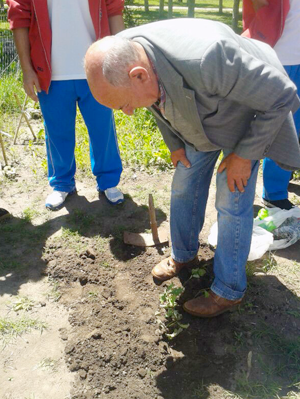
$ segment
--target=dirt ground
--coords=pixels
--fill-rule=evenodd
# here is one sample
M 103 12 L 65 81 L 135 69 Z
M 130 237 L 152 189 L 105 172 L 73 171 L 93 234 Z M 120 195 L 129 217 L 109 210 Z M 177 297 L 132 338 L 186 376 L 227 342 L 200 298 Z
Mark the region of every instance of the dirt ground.
M 41 144 L 34 152 L 31 145 L 19 145 L 11 148 L 8 154 L 16 173 L 7 178 L 2 172 L 0 191 L 0 206 L 9 209 L 12 217 L 0 223 L 0 320 L 28 317 L 46 323 L 42 330 L 30 330 L 8 341 L 1 340 L 0 373 L 0 399 L 88 399 L 92 398 L 123 399 L 152 399 L 299 398 L 300 366 L 300 242 L 248 266 L 248 289 L 243 303 L 238 310 L 209 320 L 199 319 L 184 313 L 181 304 L 209 286 L 212 280 L 213 249 L 207 245 L 208 231 L 216 219 L 214 204 L 215 185 L 212 183 L 199 254 L 200 267 L 205 268 L 206 274 L 200 279 L 190 278 L 192 271 L 184 270 L 179 277 L 172 280 L 176 286 L 185 288 L 178 301 L 183 323 L 189 323 L 189 327 L 172 340 L 168 339 L 160 328 L 159 320 L 164 320 L 164 313 L 160 306 L 160 296 L 171 282 L 159 286 L 154 283 L 150 273 L 153 266 L 170 253 L 170 246 L 164 245 L 146 249 L 125 245 L 122 240 L 124 231 L 141 232 L 149 231 L 147 200 L 149 193 L 153 193 L 159 225 L 168 223 L 169 211 L 169 197 L 172 172 L 147 174 L 140 171 L 124 170 L 120 187 L 126 195 L 125 204 L 114 207 L 108 204 L 103 196 L 99 197 L 93 180 L 81 174 L 77 180 L 77 194 L 67 199 L 65 207 L 54 213 L 44 210 L 44 200 L 50 189 L 41 169 L 37 166 L 44 150 Z M 13 304 L 20 301 L 20 297 L 32 300 L 31 309 L 14 309 Z M 295 181 L 290 185 L 291 195 L 299 201 L 300 183 Z M 260 206 L 261 176 L 259 176 L 255 210 Z

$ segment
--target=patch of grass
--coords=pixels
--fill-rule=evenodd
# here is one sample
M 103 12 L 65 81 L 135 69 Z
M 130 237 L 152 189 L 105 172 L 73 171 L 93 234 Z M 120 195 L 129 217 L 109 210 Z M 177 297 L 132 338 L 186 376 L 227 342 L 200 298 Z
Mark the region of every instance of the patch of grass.
M 3 274 L 4 272 L 16 270 L 22 269 L 24 266 L 19 262 L 14 259 L 4 259 L 0 259 L 0 274 Z M 0 257 L 2 258 L 2 256 Z
M 285 312 L 290 315 L 291 315 L 296 318 L 300 318 L 300 311 L 293 310 L 289 310 Z
M 267 252 L 267 254 L 262 258 L 258 259 L 254 261 L 248 261 L 246 264 L 246 273 L 248 277 L 252 277 L 257 272 L 262 272 L 267 273 L 277 266 L 277 262 L 272 252 Z
M 29 298 L 25 296 L 26 297 L 20 297 L 18 296 L 13 302 L 8 305 L 9 308 L 15 312 L 23 311 L 27 312 L 31 310 L 35 306 L 35 302 Z
M 76 226 L 77 227 L 75 228 L 80 230 L 89 228 L 95 221 L 95 216 L 93 215 L 89 215 L 85 212 L 80 209 L 76 209 L 69 215 L 68 216 L 68 221 L 70 221 L 72 225 Z
M 49 276 L 48 278 L 48 282 L 50 286 L 51 289 L 50 290 L 47 294 L 47 299 L 52 302 L 58 302 L 62 295 L 60 291 L 60 285 L 58 281 Z
M 15 74 L 5 74 L 1 76 L 0 95 L 0 117 L 4 114 L 13 115 L 11 114 L 18 113 L 19 115 L 20 110 L 14 95 L 16 93 L 21 103 L 23 103 L 25 97 L 25 93 L 23 89 L 22 80 L 22 74 L 19 72 Z M 29 103 L 33 105 L 33 101 L 29 99 Z
M 264 399 L 279 398 L 279 394 L 281 390 L 281 388 L 277 382 L 271 379 L 270 381 L 266 380 L 262 382 L 256 380 L 252 381 L 253 380 L 247 378 L 246 373 L 242 377 L 237 380 L 237 392 L 241 395 L 243 399 Z
M 29 223 L 30 222 L 35 218 L 41 214 L 36 210 L 32 208 L 28 207 L 24 209 L 22 213 L 22 219 Z
M 261 362 L 266 370 L 271 367 L 270 375 L 274 376 L 275 374 L 284 378 L 291 386 L 299 382 L 300 378 L 300 336 L 294 339 L 283 336 L 267 325 L 262 324 L 261 327 L 253 332 L 253 337 L 260 340 L 261 344 L 260 343 Z M 265 358 L 268 359 L 268 364 L 266 364 Z M 267 365 L 272 361 L 271 366 Z
M 135 111 L 135 114 L 131 117 L 127 116 L 121 111 L 115 111 L 115 117 L 117 128 L 119 146 L 122 160 L 124 164 L 133 168 L 141 170 L 145 170 L 155 166 L 160 170 L 165 170 L 171 168 L 170 155 L 169 151 L 166 146 L 158 129 L 153 115 L 147 109 L 143 108 Z
M 51 373 L 56 373 L 58 372 L 59 362 L 61 361 L 48 358 L 44 358 L 46 359 L 41 360 L 37 366 L 33 368 L 36 369 L 41 369 Z
M 44 329 L 48 328 L 47 327 L 47 323 L 43 322 L 36 319 L 32 319 L 25 317 L 19 318 L 21 319 L 0 318 L 0 339 L 4 345 L 9 343 L 13 339 L 21 335 L 34 329 L 38 330 L 42 333 Z
M 55 240 L 59 240 L 60 244 L 64 245 L 63 246 L 63 247 L 75 250 L 77 254 L 86 248 L 87 248 L 87 243 L 83 242 L 82 241 L 82 235 L 76 230 L 71 229 L 63 227 L 61 228 L 62 232 L 60 237 L 56 237 Z

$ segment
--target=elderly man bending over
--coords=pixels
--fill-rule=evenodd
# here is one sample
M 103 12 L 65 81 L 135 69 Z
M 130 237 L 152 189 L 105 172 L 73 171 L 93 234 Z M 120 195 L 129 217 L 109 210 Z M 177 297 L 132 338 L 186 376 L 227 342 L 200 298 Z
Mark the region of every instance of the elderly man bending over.
M 253 222 L 253 205 L 259 160 L 267 156 L 286 169 L 297 169 L 300 165 L 300 150 L 291 112 L 300 106 L 295 87 L 287 76 L 274 51 L 268 45 L 236 35 L 230 28 L 221 23 L 198 19 L 181 19 L 157 22 L 127 30 L 115 36 L 98 41 L 89 48 L 85 60 L 87 78 L 92 92 L 97 101 L 110 108 L 120 109 L 130 116 L 137 107 L 149 107 L 154 114 L 162 134 L 171 152 L 172 162 L 176 168 L 172 185 L 170 222 L 171 226 L 172 254 L 153 268 L 152 275 L 162 281 L 173 278 L 182 268 L 197 260 L 198 239 L 204 220 L 209 188 L 215 164 L 222 149 L 224 157 L 218 169 L 217 179 L 216 208 L 218 212 L 219 237 L 214 259 L 214 280 L 208 297 L 199 297 L 184 303 L 184 310 L 199 317 L 214 317 L 228 310 L 241 302 L 246 290 L 246 276 L 245 267 L 250 247 Z

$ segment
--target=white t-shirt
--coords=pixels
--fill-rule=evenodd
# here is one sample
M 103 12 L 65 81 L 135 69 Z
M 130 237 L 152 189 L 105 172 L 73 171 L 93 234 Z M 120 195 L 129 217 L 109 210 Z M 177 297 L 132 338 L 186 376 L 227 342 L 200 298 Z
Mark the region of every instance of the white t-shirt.
M 52 33 L 51 65 L 52 71 L 52 80 L 62 80 L 87 79 L 83 67 L 83 60 L 88 47 L 96 40 L 94 28 L 89 10 L 89 4 L 88 0 L 47 0 Z
M 300 0 L 290 0 L 290 9 L 287 16 L 285 23 L 284 29 L 282 35 L 274 47 L 274 51 L 275 50 L 280 60 L 283 65 L 300 65 Z

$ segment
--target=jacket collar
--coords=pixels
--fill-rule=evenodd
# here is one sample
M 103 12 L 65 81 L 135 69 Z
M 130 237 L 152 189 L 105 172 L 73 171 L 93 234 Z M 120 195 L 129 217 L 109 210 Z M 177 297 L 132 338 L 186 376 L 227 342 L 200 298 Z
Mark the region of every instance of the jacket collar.
M 189 88 L 180 74 L 175 69 L 169 60 L 155 47 L 147 40 L 142 37 L 137 37 L 132 40 L 139 42 L 144 48 L 147 54 L 155 66 L 157 74 L 167 94 L 170 98 L 174 105 L 180 112 L 181 114 L 196 130 L 204 131 L 199 115 L 195 98 L 195 92 Z

